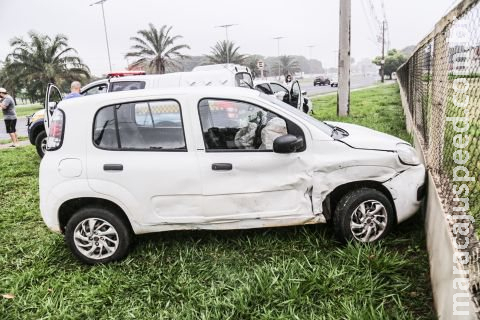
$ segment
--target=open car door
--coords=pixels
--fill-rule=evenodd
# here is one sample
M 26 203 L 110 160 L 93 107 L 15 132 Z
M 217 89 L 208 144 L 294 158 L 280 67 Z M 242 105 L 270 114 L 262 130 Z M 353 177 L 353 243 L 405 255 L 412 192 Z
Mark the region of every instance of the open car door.
M 303 102 L 304 101 L 300 86 L 298 81 L 294 81 L 291 86 L 290 89 L 290 105 L 300 110 L 302 110 Z
M 49 130 L 50 121 L 54 111 L 58 104 L 63 98 L 61 93 L 59 89 L 53 84 L 49 83 L 47 86 L 45 100 L 45 106 L 44 104 L 45 111 L 44 122 L 45 130 L 48 136 Z

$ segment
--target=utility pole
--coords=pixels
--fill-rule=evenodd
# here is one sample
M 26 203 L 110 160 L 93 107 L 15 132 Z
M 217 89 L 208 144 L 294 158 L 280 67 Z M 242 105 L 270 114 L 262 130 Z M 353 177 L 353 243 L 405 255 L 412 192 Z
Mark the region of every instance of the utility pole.
M 348 116 L 350 107 L 350 71 L 351 37 L 351 0 L 340 0 L 339 38 L 338 73 L 338 79 L 339 83 L 337 95 L 337 116 Z
M 234 26 L 239 25 L 237 24 L 226 24 L 224 25 L 216 26 L 216 28 L 225 28 L 226 38 L 226 50 L 227 58 L 227 64 L 229 64 L 229 53 L 228 46 L 229 42 L 228 33 L 228 28 Z
M 107 1 L 105 0 L 101 0 L 91 4 L 89 5 L 91 6 L 99 4 L 101 5 L 102 13 L 103 18 L 105 35 L 107 50 L 109 65 L 110 72 L 112 72 L 111 58 L 110 55 L 109 45 L 107 31 L 105 16 L 104 11 L 104 6 L 103 4 Z
M 286 37 L 283 37 L 279 36 L 272 39 L 277 40 L 277 51 L 278 67 L 278 81 L 280 78 L 280 40 L 284 38 Z
M 382 23 L 382 49 L 381 68 L 381 72 L 380 70 L 381 78 L 381 82 L 384 83 L 385 79 L 385 57 L 385 19 Z

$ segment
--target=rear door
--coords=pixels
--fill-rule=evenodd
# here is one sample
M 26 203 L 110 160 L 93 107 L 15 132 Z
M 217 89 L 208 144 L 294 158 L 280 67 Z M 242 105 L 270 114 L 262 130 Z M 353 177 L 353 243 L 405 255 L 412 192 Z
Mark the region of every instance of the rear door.
M 54 84 L 50 83 L 47 86 L 44 107 L 45 111 L 44 124 L 47 135 L 48 135 L 51 118 L 55 109 L 60 101 L 64 98 L 63 97 L 60 91 Z
M 201 187 L 196 152 L 191 146 L 188 123 L 183 111 L 185 105 L 181 100 L 169 99 L 159 99 L 155 100 L 141 100 L 102 107 L 95 115 L 92 137 L 87 146 L 87 170 L 89 185 L 95 191 L 114 198 L 123 203 L 131 210 L 135 220 L 142 225 L 152 225 L 181 223 L 199 215 L 201 211 Z

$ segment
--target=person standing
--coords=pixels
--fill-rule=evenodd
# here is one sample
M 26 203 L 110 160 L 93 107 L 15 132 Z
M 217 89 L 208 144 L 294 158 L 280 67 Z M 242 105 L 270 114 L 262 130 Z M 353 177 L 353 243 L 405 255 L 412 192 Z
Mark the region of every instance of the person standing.
M 71 93 L 65 96 L 63 100 L 79 97 L 81 97 L 80 91 L 81 89 L 81 83 L 78 81 L 73 81 L 71 84 Z
M 16 147 L 18 144 L 18 138 L 16 132 L 16 126 L 17 118 L 15 108 L 15 104 L 14 100 L 8 93 L 6 89 L 0 87 L 0 106 L 2 110 L 5 124 L 6 130 L 10 137 L 12 141 L 12 145 L 9 147 Z

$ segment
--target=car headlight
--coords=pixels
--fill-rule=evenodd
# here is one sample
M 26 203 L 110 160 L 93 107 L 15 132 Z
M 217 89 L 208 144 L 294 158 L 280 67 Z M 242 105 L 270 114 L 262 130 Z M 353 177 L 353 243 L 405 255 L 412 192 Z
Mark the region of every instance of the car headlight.
M 405 143 L 399 143 L 396 150 L 400 161 L 404 164 L 409 165 L 418 165 L 421 163 L 417 153 L 415 149 L 411 146 Z

